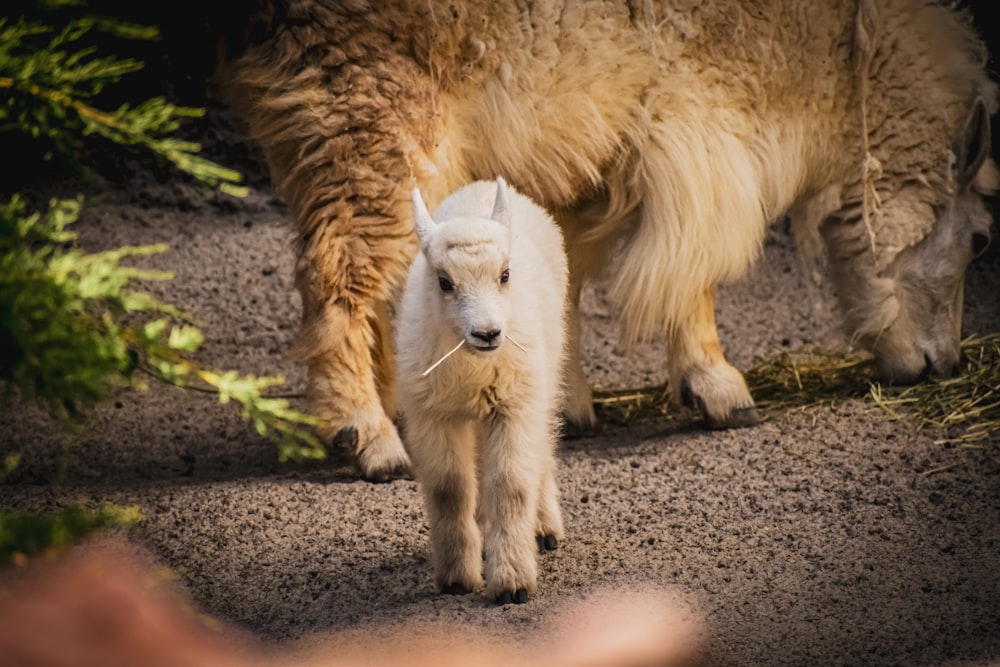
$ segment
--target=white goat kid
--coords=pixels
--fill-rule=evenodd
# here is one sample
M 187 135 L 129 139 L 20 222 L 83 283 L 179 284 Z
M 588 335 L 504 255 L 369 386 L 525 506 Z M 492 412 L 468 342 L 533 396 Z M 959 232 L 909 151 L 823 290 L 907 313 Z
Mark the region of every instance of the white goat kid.
M 500 603 L 524 603 L 536 589 L 538 549 L 554 549 L 564 534 L 554 474 L 565 332 L 565 307 L 568 273 L 561 232 L 547 213 L 529 199 L 512 190 L 502 181 L 476 182 L 452 194 L 431 217 L 418 190 L 412 191 L 420 250 L 410 270 L 397 322 L 398 389 L 405 422 L 405 439 L 426 501 L 437 582 L 443 593 L 462 594 L 476 590 L 483 584 L 483 552 L 485 557 L 486 594 Z

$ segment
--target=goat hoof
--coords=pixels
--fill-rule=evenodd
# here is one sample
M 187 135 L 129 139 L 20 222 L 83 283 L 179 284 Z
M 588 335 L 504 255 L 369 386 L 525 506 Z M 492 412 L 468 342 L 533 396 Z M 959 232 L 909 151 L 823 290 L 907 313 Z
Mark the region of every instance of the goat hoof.
M 701 406 L 697 405 L 696 397 L 688 379 L 684 378 L 680 384 L 680 397 L 681 403 L 684 407 L 693 408 L 700 408 Z M 699 398 L 697 402 L 701 402 Z
M 378 484 L 390 482 L 397 479 L 413 479 L 408 467 L 401 464 L 387 470 L 375 470 L 368 473 L 359 470 L 359 474 L 364 481 Z
M 564 415 L 560 433 L 561 438 L 567 440 L 574 440 L 594 436 L 600 434 L 602 429 L 602 425 L 600 421 L 595 418 L 594 421 L 585 423 L 574 422 Z
M 390 425 L 362 446 L 359 445 L 359 433 L 354 427 L 345 427 L 334 438 L 334 443 L 343 445 L 352 443 L 355 467 L 360 478 L 368 482 L 375 483 L 384 483 L 397 479 L 412 479 L 408 458 L 399 437 L 394 428 Z
M 358 439 L 358 430 L 354 427 L 344 427 L 337 432 L 333 437 L 331 441 L 332 447 L 338 448 L 349 452 L 353 452 L 357 449 Z M 392 480 L 392 471 L 384 470 L 377 470 L 367 471 L 360 465 L 356 462 L 355 467 L 358 474 L 363 480 L 372 483 L 384 483 Z
M 555 551 L 558 547 L 558 540 L 554 535 L 549 534 L 545 535 L 540 535 L 536 536 L 539 553 L 543 553 L 547 551 Z
M 722 430 L 736 428 L 744 428 L 758 425 L 761 421 L 759 414 L 755 406 L 750 406 L 734 409 L 725 419 L 716 419 L 706 416 L 705 421 L 707 428 L 711 430 Z
M 456 582 L 454 583 L 446 584 L 441 587 L 441 593 L 447 595 L 465 595 L 470 593 L 473 591 L 460 583 Z
M 356 449 L 358 441 L 358 430 L 354 427 L 344 427 L 337 432 L 333 437 L 331 443 L 335 447 L 342 448 L 352 452 Z
M 698 389 L 696 384 L 688 377 L 683 378 L 680 384 L 680 398 L 683 405 L 697 409 L 703 417 L 705 426 L 710 430 L 721 430 L 754 426 L 760 423 L 761 419 L 746 388 L 744 380 L 735 369 L 728 367 L 732 374 L 729 382 L 720 382 Z
M 526 588 L 520 588 L 515 591 L 504 591 L 497 594 L 495 600 L 498 605 L 517 604 L 523 604 L 527 602 L 529 597 Z

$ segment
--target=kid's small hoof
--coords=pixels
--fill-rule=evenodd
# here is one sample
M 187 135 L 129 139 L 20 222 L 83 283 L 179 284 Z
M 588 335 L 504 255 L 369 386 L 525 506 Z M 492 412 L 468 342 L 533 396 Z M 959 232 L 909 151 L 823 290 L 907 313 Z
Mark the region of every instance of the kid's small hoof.
M 722 430 L 736 428 L 742 428 L 755 426 L 761 423 L 761 419 L 755 406 L 742 407 L 732 411 L 727 418 L 719 420 L 706 416 L 705 421 L 707 428 L 711 430 Z
M 463 584 L 457 582 L 441 586 L 441 593 L 447 595 L 465 595 L 471 593 L 472 591 L 464 586 Z
M 525 604 L 528 600 L 528 591 L 524 588 L 520 588 L 513 592 L 509 591 L 504 591 L 496 595 L 495 601 L 498 605 L 517 604 Z
M 558 539 L 553 535 L 550 534 L 546 535 L 540 535 L 536 536 L 539 553 L 556 550 L 558 547 Z

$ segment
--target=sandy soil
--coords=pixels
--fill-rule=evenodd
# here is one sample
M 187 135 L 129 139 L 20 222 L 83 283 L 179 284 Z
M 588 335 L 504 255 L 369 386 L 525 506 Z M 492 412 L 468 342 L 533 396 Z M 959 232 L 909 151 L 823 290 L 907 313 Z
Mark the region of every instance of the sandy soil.
M 418 619 L 469 624 L 496 638 L 516 638 L 543 623 L 553 610 L 610 586 L 653 586 L 677 591 L 695 605 L 709 626 L 708 663 L 714 665 L 960 665 L 1000 663 L 1000 439 L 971 450 L 936 444 L 940 432 L 920 432 L 865 402 L 843 402 L 801 413 L 769 412 L 759 427 L 728 432 L 705 432 L 694 415 L 680 412 L 674 420 L 637 423 L 562 443 L 559 477 L 568 536 L 559 550 L 541 557 L 540 594 L 524 606 L 493 607 L 482 596 L 442 597 L 434 591 L 422 503 L 412 480 L 372 486 L 357 479 L 341 455 L 309 465 L 277 462 L 275 448 L 240 421 L 236 409 L 156 385 L 145 394 L 124 393 L 94 413 L 87 434 L 72 442 L 40 410 L 13 400 L 0 411 L 0 453 L 21 452 L 24 463 L 0 487 L 2 509 L 43 510 L 68 502 L 136 504 L 146 516 L 136 536 L 173 570 L 207 613 L 278 643 Z M 151 286 L 154 292 L 197 313 L 207 337 L 200 359 L 208 366 L 259 374 L 284 374 L 292 392 L 302 391 L 302 371 L 288 358 L 300 307 L 292 282 L 291 227 L 257 163 L 247 200 L 207 197 L 181 178 L 155 182 L 148 177 L 114 188 L 88 210 L 78 227 L 88 249 L 167 241 L 172 250 L 148 264 L 177 271 L 173 283 Z M 742 281 L 721 290 L 718 306 L 720 332 L 730 360 L 741 368 L 782 349 L 830 341 L 834 322 L 819 292 L 807 286 L 785 229 L 771 232 L 759 265 Z M 620 352 L 612 311 L 598 284 L 585 297 L 587 372 L 599 388 L 633 387 L 663 381 L 666 366 L 660 348 Z M 1000 253 L 993 252 L 973 265 L 966 294 L 966 334 L 1000 330 Z

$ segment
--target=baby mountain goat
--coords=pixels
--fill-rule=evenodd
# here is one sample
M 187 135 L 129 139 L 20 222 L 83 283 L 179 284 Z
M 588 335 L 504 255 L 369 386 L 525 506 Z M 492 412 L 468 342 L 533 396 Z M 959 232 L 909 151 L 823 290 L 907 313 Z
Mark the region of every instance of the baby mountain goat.
M 476 182 L 456 192 L 439 206 L 432 220 L 418 189 L 412 193 L 420 250 L 410 270 L 397 323 L 398 386 L 405 423 L 406 441 L 427 506 L 437 583 L 446 594 L 465 594 L 482 586 L 484 552 L 486 593 L 500 603 L 524 603 L 537 587 L 536 545 L 553 550 L 564 535 L 554 471 L 565 332 L 565 308 L 568 272 L 561 233 L 547 212 L 500 181 Z

